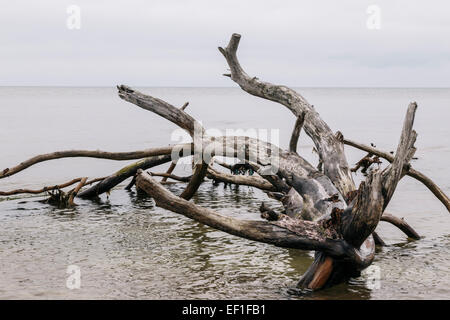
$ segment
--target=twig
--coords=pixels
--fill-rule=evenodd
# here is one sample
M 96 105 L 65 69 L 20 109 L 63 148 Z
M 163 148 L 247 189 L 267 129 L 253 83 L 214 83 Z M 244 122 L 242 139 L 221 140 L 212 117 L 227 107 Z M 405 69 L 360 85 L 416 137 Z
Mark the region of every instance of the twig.
M 182 182 L 189 182 L 192 176 L 183 177 L 175 175 L 168 173 L 156 173 L 150 172 L 148 173 L 152 176 L 156 176 L 163 177 L 166 179 L 170 178 L 171 179 Z M 162 183 L 166 181 L 161 180 Z
M 171 175 L 176 166 L 176 163 L 172 162 L 169 167 L 166 173 L 166 174 Z M 163 180 L 162 178 L 161 182 L 166 182 L 169 177 L 167 176 L 163 176 Z
M 289 151 L 293 152 L 297 152 L 297 146 L 300 133 L 303 126 L 305 113 L 304 111 L 300 116 L 298 116 L 292 133 L 289 144 Z
M 85 178 L 82 178 L 78 185 L 76 186 L 74 190 L 70 192 L 70 195 L 68 200 L 68 204 L 69 206 L 73 206 L 74 204 L 74 199 L 78 193 L 81 188 L 83 187 L 87 180 L 87 177 L 83 177 Z

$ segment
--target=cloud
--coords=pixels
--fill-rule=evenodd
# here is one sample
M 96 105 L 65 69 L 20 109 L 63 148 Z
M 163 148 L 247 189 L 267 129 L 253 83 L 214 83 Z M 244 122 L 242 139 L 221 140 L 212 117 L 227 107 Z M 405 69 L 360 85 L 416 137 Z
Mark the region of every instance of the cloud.
M 297 86 L 450 86 L 450 20 L 448 16 L 450 5 L 447 1 L 434 1 L 433 5 L 422 1 L 331 1 L 176 1 L 68 1 L 48 0 L 38 2 L 16 1 L 3 4 L 0 18 L 4 27 L 0 30 L 0 67 L 2 71 L 0 85 L 32 85 L 111 86 L 122 82 L 142 86 L 228 86 L 232 84 L 220 75 L 227 69 L 224 61 L 216 46 L 225 45 L 233 31 L 243 34 L 239 55 L 248 72 L 267 80 Z M 81 30 L 70 30 L 66 28 L 67 7 L 73 4 L 81 7 Z M 374 4 L 381 8 L 381 30 L 370 30 L 366 28 L 367 7 Z

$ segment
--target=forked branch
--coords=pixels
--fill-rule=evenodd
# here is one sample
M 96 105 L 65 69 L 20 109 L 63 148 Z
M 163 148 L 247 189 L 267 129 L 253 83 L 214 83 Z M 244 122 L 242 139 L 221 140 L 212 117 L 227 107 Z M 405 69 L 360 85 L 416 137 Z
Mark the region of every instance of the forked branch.
M 332 131 L 306 99 L 295 91 L 285 86 L 277 85 L 261 81 L 255 77 L 250 77 L 242 68 L 237 57 L 237 50 L 241 36 L 235 33 L 232 36 L 226 48 L 219 47 L 219 51 L 223 54 L 227 62 L 231 72 L 230 76 L 232 80 L 238 84 L 242 89 L 250 94 L 279 103 L 287 107 L 297 118 L 302 117 L 304 131 L 313 141 L 323 163 L 324 174 L 329 177 L 332 182 L 343 196 L 355 189 L 354 183 L 349 168 L 344 152 L 343 144 L 339 135 L 335 135 Z

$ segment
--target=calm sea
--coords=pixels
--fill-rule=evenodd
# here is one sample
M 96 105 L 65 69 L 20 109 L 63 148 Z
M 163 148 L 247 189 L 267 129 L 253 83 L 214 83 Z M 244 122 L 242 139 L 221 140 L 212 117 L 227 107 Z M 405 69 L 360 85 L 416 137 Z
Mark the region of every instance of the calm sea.
M 450 294 L 450 215 L 442 204 L 419 182 L 406 176 L 400 183 L 387 211 L 407 220 L 423 238 L 418 241 L 408 241 L 400 231 L 381 221 L 377 230 L 389 246 L 378 250 L 373 266 L 369 271 L 345 284 L 312 294 L 294 294 L 291 290 L 313 260 L 312 253 L 279 248 L 238 238 L 202 225 L 177 214 L 155 207 L 151 199 L 123 190 L 125 183 L 97 201 L 76 200 L 78 206 L 72 209 L 59 209 L 37 202 L 40 198 L 24 196 L 17 199 L 0 201 L 0 299 L 88 298 L 202 299 L 325 299 L 383 299 L 448 298 Z M 129 151 L 167 145 L 177 133 L 175 125 L 118 98 L 115 88 L 98 88 L 0 87 L 0 169 L 9 167 L 37 154 L 59 150 L 76 149 L 97 149 L 111 151 Z M 450 89 L 298 88 L 299 92 L 307 98 L 333 130 L 341 130 L 345 137 L 390 151 L 395 149 L 408 103 L 416 100 L 419 106 L 416 116 L 415 128 L 419 134 L 416 145 L 418 149 L 413 166 L 433 179 L 446 193 L 450 194 L 450 125 Z M 273 141 L 286 149 L 295 120 L 292 114 L 283 106 L 248 95 L 237 88 L 139 88 L 145 92 L 179 106 L 190 101 L 187 111 L 202 122 L 204 126 L 224 134 L 229 130 L 267 129 Z M 0 191 L 21 187 L 38 187 L 64 182 L 80 176 L 98 177 L 110 174 L 131 162 L 77 158 L 57 160 L 37 165 L 9 178 L 0 180 Z M 204 183 L 193 201 L 200 205 L 211 208 L 221 213 L 244 219 L 259 219 L 258 207 L 263 200 L 277 206 L 261 192 L 248 187 L 226 187 Z M 311 141 L 303 132 L 300 137 L 299 152 L 314 164 L 317 160 Z M 79 266 L 81 274 L 81 288 L 69 290 L 66 285 L 69 275 L 66 268 L 71 265 Z M 349 163 L 354 164 L 363 156 L 363 152 L 346 147 Z M 184 187 L 181 183 L 170 187 L 175 193 Z M 186 167 L 181 166 L 176 173 L 189 175 Z M 153 170 L 163 172 L 167 165 Z

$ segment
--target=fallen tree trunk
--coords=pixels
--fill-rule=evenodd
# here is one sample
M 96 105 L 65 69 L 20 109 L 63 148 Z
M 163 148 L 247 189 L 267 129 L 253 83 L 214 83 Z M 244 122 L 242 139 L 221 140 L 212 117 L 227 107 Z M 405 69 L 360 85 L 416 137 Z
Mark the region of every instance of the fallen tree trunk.
M 90 183 L 84 178 L 75 179 L 79 184 L 72 192 L 68 202 L 72 205 L 74 197 L 91 198 L 108 191 L 129 177 L 133 179 L 128 189 L 135 183 L 137 188 L 146 192 L 155 200 L 157 206 L 170 210 L 222 231 L 247 239 L 281 247 L 315 251 L 315 259 L 298 283 L 299 287 L 316 290 L 334 285 L 355 276 L 372 263 L 375 253 L 375 238 L 378 244 L 384 242 L 374 231 L 380 221 L 390 222 L 412 238 L 419 239 L 419 235 L 404 221 L 384 212 L 392 197 L 399 181 L 405 175 L 410 175 L 425 183 L 450 211 L 448 197 L 428 178 L 411 168 L 410 162 L 416 150 L 414 146 L 417 135 L 413 128 L 417 104 L 413 102 L 408 107 L 396 152 L 393 156 L 372 148 L 346 140 L 340 132 L 333 132 L 312 105 L 297 92 L 287 87 L 264 82 L 245 73 L 237 58 L 237 50 L 241 35 L 233 34 L 227 46 L 219 49 L 227 61 L 231 73 L 227 75 L 245 91 L 253 95 L 282 104 L 295 115 L 296 121 L 289 145 L 289 150 L 284 150 L 270 143 L 256 139 L 242 136 L 216 137 L 208 136 L 202 125 L 185 111 L 187 103 L 179 109 L 165 101 L 122 85 L 117 87 L 120 98 L 166 119 L 187 131 L 192 138 L 193 143 L 133 152 L 117 153 L 98 151 L 66 151 L 37 156 L 0 173 L 0 178 L 11 176 L 39 162 L 68 157 L 92 157 L 119 160 L 142 159 L 108 176 L 95 185 L 83 191 L 82 187 Z M 271 209 L 263 203 L 260 208 L 261 216 L 268 221 L 246 221 L 225 216 L 189 201 L 194 196 L 206 176 L 220 182 L 257 187 L 282 202 L 284 209 L 281 213 Z M 379 167 L 368 172 L 366 179 L 356 188 L 344 151 L 344 144 L 351 145 L 388 160 L 390 164 L 383 169 Z M 296 151 L 301 129 L 311 138 L 319 156 L 319 167 L 314 167 Z M 183 181 L 188 184 L 180 196 L 176 196 L 151 177 L 151 175 Z M 172 173 L 179 158 L 193 155 L 193 174 L 187 177 L 178 177 Z M 239 159 L 239 164 L 232 166 L 215 161 L 231 171 L 231 175 L 212 168 L 216 156 Z M 166 173 L 148 173 L 144 171 L 171 161 L 171 165 Z M 378 161 L 366 159 L 365 168 Z M 246 171 L 255 171 L 255 175 L 247 176 Z M 56 186 L 53 190 L 60 191 Z

